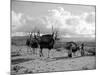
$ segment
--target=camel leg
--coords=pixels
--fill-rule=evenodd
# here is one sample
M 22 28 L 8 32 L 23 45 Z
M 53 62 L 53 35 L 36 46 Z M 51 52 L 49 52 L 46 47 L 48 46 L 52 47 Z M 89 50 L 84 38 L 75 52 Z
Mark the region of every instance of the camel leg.
M 33 54 L 35 54 L 35 48 L 33 48 L 32 51 Z
M 40 54 L 39 52 L 41 58 L 41 48 L 40 50 Z
M 73 52 L 73 56 L 76 56 L 76 52 Z
M 68 52 L 68 57 L 72 57 L 72 50 L 71 48 Z
M 27 48 L 27 51 L 26 51 L 28 55 L 28 46 Z
M 50 49 L 49 51 L 48 49 L 48 59 L 49 57 Z
M 72 54 L 69 54 L 68 57 L 72 57 Z
M 37 51 L 36 53 L 37 49 L 35 47 L 34 49 L 34 54 L 38 55 L 37 54 Z
M 43 53 L 41 49 L 41 54 L 43 57 Z
M 32 54 L 32 48 L 30 46 L 30 50 L 29 54 L 33 55 Z
M 84 56 L 84 50 L 81 50 L 81 56 Z
M 27 47 L 27 53 L 28 55 L 30 51 L 30 47 Z
M 43 56 L 42 49 L 40 49 L 40 57 Z

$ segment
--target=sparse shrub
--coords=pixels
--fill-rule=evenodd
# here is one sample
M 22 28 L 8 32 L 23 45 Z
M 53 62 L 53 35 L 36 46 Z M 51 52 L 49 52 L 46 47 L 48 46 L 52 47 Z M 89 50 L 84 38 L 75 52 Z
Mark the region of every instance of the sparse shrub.
M 33 71 L 29 69 L 27 69 L 23 72 L 27 74 L 29 73 L 33 73 Z
M 13 70 L 16 72 L 18 72 L 20 68 L 21 67 L 17 65 L 13 67 Z
M 16 42 L 12 41 L 11 40 L 11 45 L 17 45 Z
M 25 68 L 22 66 L 17 65 L 15 66 L 14 66 L 12 70 L 16 72 L 18 72 L 21 68 Z
M 88 70 L 88 67 L 84 66 L 83 68 L 82 66 L 82 70 Z
M 18 50 L 17 50 L 13 52 L 11 52 L 11 55 L 12 57 L 17 56 L 21 56 L 21 49 L 20 49 Z

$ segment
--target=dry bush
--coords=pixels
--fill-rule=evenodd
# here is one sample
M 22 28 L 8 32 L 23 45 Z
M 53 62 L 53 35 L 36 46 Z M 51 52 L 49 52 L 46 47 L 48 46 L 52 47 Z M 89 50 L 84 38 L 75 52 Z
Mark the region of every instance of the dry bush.
M 33 71 L 29 69 L 27 69 L 23 72 L 26 74 L 33 73 Z
M 82 66 L 82 70 L 88 70 L 88 67 L 84 66 L 83 68 Z

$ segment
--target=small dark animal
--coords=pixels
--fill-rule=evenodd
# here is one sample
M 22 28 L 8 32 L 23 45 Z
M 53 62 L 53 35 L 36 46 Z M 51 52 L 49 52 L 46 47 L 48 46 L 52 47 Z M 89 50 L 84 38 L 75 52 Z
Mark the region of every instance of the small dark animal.
M 76 51 L 80 50 L 80 47 L 74 42 L 68 42 L 67 41 L 66 46 L 65 48 L 68 50 L 68 57 L 72 57 L 72 52 L 74 55 Z

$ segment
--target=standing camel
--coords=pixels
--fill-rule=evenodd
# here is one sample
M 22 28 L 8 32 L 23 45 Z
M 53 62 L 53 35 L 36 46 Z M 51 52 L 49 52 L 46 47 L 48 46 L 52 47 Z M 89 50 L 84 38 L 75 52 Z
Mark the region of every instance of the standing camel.
M 43 50 L 42 52 L 43 48 L 45 48 L 50 49 L 47 51 L 50 51 L 53 47 L 56 39 L 57 37 L 56 35 L 55 37 L 54 31 L 52 34 L 48 34 L 40 36 L 38 41 L 40 48 L 40 57 L 43 56 L 43 52 L 42 54 Z M 48 59 L 49 57 L 49 52 L 48 53 Z
M 79 50 L 80 50 L 79 46 L 74 42 L 67 42 L 66 45 L 66 47 L 65 47 L 68 51 L 68 57 L 72 57 L 72 52 L 75 56 L 75 53 Z
M 32 35 L 32 31 L 29 37 L 26 41 L 26 45 L 31 48 L 30 49 L 30 51 L 32 47 L 33 50 L 34 55 L 35 53 L 35 48 L 38 48 L 38 41 L 37 41 L 35 33 L 34 34 L 34 38 Z M 28 49 L 27 51 L 29 51 Z

